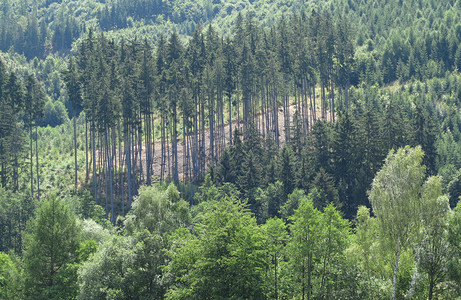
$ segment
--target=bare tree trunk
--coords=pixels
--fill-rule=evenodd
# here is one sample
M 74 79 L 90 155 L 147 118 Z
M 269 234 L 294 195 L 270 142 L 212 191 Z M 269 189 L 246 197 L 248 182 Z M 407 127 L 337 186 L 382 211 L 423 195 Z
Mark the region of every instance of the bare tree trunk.
M 210 160 L 211 164 L 215 163 L 214 162 L 215 155 L 214 150 L 214 102 L 212 98 L 210 99 L 209 100 L 209 133 L 210 133 L 209 137 L 210 157 L 211 155 Z M 210 92 L 210 97 L 213 97 Z
M 139 168 L 140 182 L 143 183 L 145 182 L 143 165 L 142 156 L 143 150 L 142 152 L 143 147 L 142 142 L 142 124 L 139 124 L 137 128 L 137 149 L 136 156 L 139 157 Z M 139 120 L 141 120 L 141 116 L 137 116 L 139 117 Z
M 393 274 L 393 287 L 392 300 L 395 300 L 396 298 L 396 290 L 397 278 L 399 263 L 400 250 L 397 250 L 396 254 L 395 252 L 395 258 Z
M 312 292 L 312 253 L 309 253 L 308 256 L 308 268 L 307 272 L 308 278 L 308 291 L 307 296 L 308 300 L 310 300 Z
M 30 126 L 29 129 L 30 147 L 30 168 L 31 186 L 31 196 L 33 199 L 34 195 L 34 186 L 33 181 L 34 183 L 33 168 L 33 147 L 32 130 L 32 126 Z
M 122 136 L 120 122 L 119 120 L 117 125 L 118 131 L 118 137 L 119 135 L 118 142 L 118 149 L 119 165 L 118 169 L 119 173 L 119 181 L 120 189 L 119 187 L 122 210 L 122 216 L 125 216 L 125 210 L 124 189 L 124 183 L 123 176 L 124 172 L 123 167 L 124 165 L 122 153 L 122 147 L 121 142 Z
M 228 111 L 229 117 L 228 115 L 229 127 L 229 142 L 231 146 L 232 144 L 232 110 L 231 95 L 229 95 L 228 99 L 229 113 Z
M 77 157 L 77 143 L 76 138 L 77 140 L 76 119 L 76 114 L 74 109 L 73 111 L 73 118 L 74 144 L 74 157 L 75 175 L 75 190 L 77 190 L 78 184 L 78 174 Z
M 86 119 L 86 114 L 85 116 L 85 146 L 86 168 L 86 174 L 85 183 L 88 183 L 89 177 L 89 168 L 88 151 L 88 125 L 87 125 L 88 123 Z
M 146 171 L 146 184 L 150 186 L 151 184 L 151 164 L 152 164 L 151 160 L 151 156 L 150 137 L 151 137 L 150 132 L 150 123 L 151 125 L 149 113 L 147 113 L 144 120 L 145 124 L 145 136 L 146 166 L 145 165 Z
M 277 95 L 275 84 L 274 82 L 273 93 L 273 102 L 272 109 L 274 117 L 273 120 L 273 124 L 275 139 L 277 147 L 278 150 L 280 148 L 279 137 L 279 129 L 278 114 Z
M 326 98 L 325 85 L 323 80 L 321 83 L 321 114 L 322 120 L 325 120 L 326 116 L 325 113 L 326 109 L 325 108 L 326 105 L 325 96 Z
M 334 123 L 335 121 L 335 97 L 334 84 L 332 80 L 331 85 L 331 104 L 330 111 L 331 119 Z
M 37 198 L 39 202 L 40 200 L 40 178 L 39 165 L 39 161 L 38 138 L 38 126 L 36 126 L 36 135 L 35 139 L 36 157 L 36 164 L 37 182 Z
M 163 182 L 164 179 L 165 165 L 165 120 L 163 116 L 161 118 L 161 171 L 160 178 Z
M 108 167 L 109 177 L 109 189 L 111 208 L 111 218 L 112 224 L 116 225 L 115 224 L 114 207 L 114 199 L 113 186 L 112 165 L 111 144 L 110 137 L 110 129 L 106 129 L 106 143 L 108 150 L 107 148 L 108 154 L 109 154 L 107 163 Z M 108 135 L 109 135 L 109 142 L 108 139 Z M 107 133 L 109 130 L 109 134 Z
M 428 299 L 431 300 L 433 299 L 433 291 L 435 283 L 434 276 L 432 273 L 430 274 L 429 275 L 429 284 Z
M 313 120 L 312 124 L 316 122 L 317 118 L 316 101 L 315 84 L 313 87 L 313 100 L 312 98 L 313 102 Z
M 132 185 L 131 178 L 132 180 L 131 174 L 132 170 L 131 157 L 131 145 L 130 141 L 131 141 L 129 129 L 129 125 L 127 123 L 125 126 L 125 151 L 126 159 L 127 171 L 127 175 L 128 201 L 129 209 L 131 208 L 132 192 Z
M 96 151 L 95 138 L 95 134 L 94 123 L 92 126 L 91 134 L 92 144 L 93 162 L 93 184 L 95 196 L 95 203 L 98 204 L 97 187 L 96 179 L 97 181 L 96 172 Z
M 173 109 L 173 118 L 172 131 L 173 129 L 172 136 L 172 146 L 173 174 L 173 180 L 176 185 L 178 185 L 179 181 L 178 166 L 178 161 L 177 140 L 177 111 L 176 104 Z

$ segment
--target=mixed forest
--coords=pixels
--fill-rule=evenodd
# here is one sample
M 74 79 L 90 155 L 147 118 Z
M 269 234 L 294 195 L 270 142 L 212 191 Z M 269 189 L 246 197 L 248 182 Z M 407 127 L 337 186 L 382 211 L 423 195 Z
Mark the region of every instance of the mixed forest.
M 0 5 L 0 299 L 461 299 L 461 15 L 461 1 L 341 0 L 199 0 L 1 0 Z

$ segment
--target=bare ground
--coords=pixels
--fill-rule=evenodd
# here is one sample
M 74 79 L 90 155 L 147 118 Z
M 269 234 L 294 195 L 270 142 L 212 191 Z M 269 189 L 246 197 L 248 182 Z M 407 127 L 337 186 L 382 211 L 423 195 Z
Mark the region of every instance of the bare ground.
M 156 178 L 160 178 L 161 172 L 161 142 L 155 142 L 154 146 L 153 171 L 152 177 Z M 183 163 L 185 152 L 184 154 L 183 140 L 178 140 L 178 171 L 180 180 L 184 178 L 185 167 Z M 282 144 L 285 142 L 284 112 L 282 108 L 278 110 L 279 129 L 279 139 Z M 205 146 L 206 158 L 205 160 L 207 163 L 211 161 L 210 140 L 210 135 L 209 130 L 206 130 L 205 135 Z M 227 122 L 224 126 L 224 138 L 226 147 L 230 144 L 229 135 L 229 125 Z M 142 157 L 144 174 L 146 173 L 146 156 L 145 145 L 143 145 Z M 241 121 L 239 125 L 237 121 L 233 121 L 232 131 L 237 128 L 241 131 L 243 125 Z M 290 111 L 290 117 L 291 123 L 296 109 L 296 105 L 291 105 L 289 109 Z M 168 175 L 168 166 L 165 166 L 164 175 L 165 179 Z M 318 108 L 316 118 L 321 120 L 321 112 Z M 329 111 L 327 111 L 327 116 L 326 120 L 330 119 Z M 171 161 L 171 144 L 170 147 L 170 163 Z M 215 132 L 215 139 L 216 137 L 216 131 Z

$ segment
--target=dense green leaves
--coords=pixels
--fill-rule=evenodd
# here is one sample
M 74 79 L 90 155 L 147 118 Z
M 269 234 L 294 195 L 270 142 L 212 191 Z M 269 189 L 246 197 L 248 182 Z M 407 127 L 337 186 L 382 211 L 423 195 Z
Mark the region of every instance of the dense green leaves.
M 263 247 L 263 236 L 256 223 L 256 219 L 250 215 L 243 205 L 232 200 L 224 198 L 219 202 L 212 203 L 204 214 L 200 223 L 196 225 L 194 232 L 196 236 L 182 229 L 174 233 L 172 247 L 170 251 L 171 263 L 168 267 L 168 271 L 173 278 L 172 287 L 166 298 L 199 298 L 206 299 L 231 297 L 232 298 L 264 298 L 264 275 L 267 264 L 267 258 Z
M 77 225 L 75 216 L 71 213 L 69 208 L 56 194 L 52 194 L 45 199 L 37 210 L 35 219 L 28 224 L 27 233 L 25 238 L 24 255 L 26 281 L 25 281 L 27 297 L 35 299 L 60 299 L 74 296 L 76 291 L 71 283 L 72 278 L 71 273 L 76 271 L 69 270 L 70 264 L 76 261 L 80 238 L 80 229 Z
M 23 288 L 24 280 L 22 266 L 20 266 L 18 262 L 18 258 L 13 255 L 9 255 L 2 252 L 0 252 L 0 297 L 4 299 L 23 299 Z
M 461 157 L 460 81 L 460 48 L 459 1 L 308 1 L 173 1 L 139 0 L 93 1 L 13 0 L 0 3 L 0 49 L 5 50 L 0 63 L 0 251 L 11 254 L 0 254 L 0 298 L 24 297 L 29 298 L 133 299 L 192 298 L 277 298 L 386 299 L 393 297 L 456 299 L 460 294 L 459 209 L 451 210 L 459 201 Z M 50 255 L 46 245 L 56 232 L 38 231 L 50 222 L 57 228 L 82 228 L 81 238 L 65 238 L 72 230 L 62 230 L 65 242 L 52 244 L 60 255 Z M 63 201 L 56 202 L 58 220 L 45 211 L 53 211 L 47 199 L 34 214 L 36 195 L 59 187 Z M 174 181 L 167 189 L 152 185 L 153 181 Z M 353 233 L 345 218 L 357 221 Z M 69 119 L 74 116 L 73 146 Z M 50 124 L 57 128 L 36 128 Z

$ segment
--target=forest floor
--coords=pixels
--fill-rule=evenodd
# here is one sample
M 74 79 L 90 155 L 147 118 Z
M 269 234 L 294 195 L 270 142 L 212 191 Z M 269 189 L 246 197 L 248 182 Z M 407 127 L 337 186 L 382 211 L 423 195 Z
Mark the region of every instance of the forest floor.
M 151 177 L 153 182 L 157 182 L 160 181 L 162 169 L 161 164 L 162 164 L 161 141 L 156 140 L 153 146 L 153 160 Z M 229 123 L 225 121 L 224 128 L 216 128 L 215 133 L 215 141 L 221 137 L 221 148 L 219 151 L 219 147 L 215 147 L 215 156 L 220 157 L 218 151 L 222 152 L 224 148 L 228 147 L 230 143 L 229 127 Z M 187 167 L 186 167 L 184 139 L 178 137 L 178 174 L 180 180 L 184 180 L 186 176 L 185 172 Z M 285 116 L 283 108 L 279 108 L 278 113 L 278 121 L 279 141 L 281 147 L 285 142 Z M 172 161 L 171 144 L 168 140 L 167 145 L 168 148 L 165 162 L 163 178 L 166 179 L 172 174 Z M 207 169 L 212 161 L 211 157 L 210 140 L 210 132 L 209 128 L 205 128 L 205 159 L 206 167 Z M 146 176 L 146 169 L 147 161 L 146 156 L 147 152 L 146 144 L 142 143 L 141 157 L 143 174 Z M 292 103 L 289 107 L 290 119 L 290 126 L 293 126 L 293 117 L 296 111 L 296 105 Z M 234 132 L 237 127 L 241 133 L 243 129 L 243 122 L 235 120 L 232 123 L 232 131 Z M 80 188 L 88 183 L 84 176 L 84 171 L 82 168 L 79 186 Z M 123 161 L 125 155 L 123 149 L 121 154 L 117 149 L 115 154 L 117 158 L 120 158 L 120 153 Z M 316 111 L 316 119 L 321 120 L 322 119 L 320 107 Z M 331 114 L 327 109 L 325 121 L 331 121 Z M 92 166 L 91 155 L 89 155 L 90 160 L 89 164 L 90 168 Z M 136 160 L 139 168 L 139 156 Z M 262 126 L 259 130 L 263 134 Z M 258 119 L 262 116 L 258 113 Z
M 161 176 L 161 142 L 157 140 L 154 144 L 153 171 L 152 177 L 158 180 Z M 178 171 L 180 180 L 184 179 L 186 166 L 185 163 L 185 154 L 184 139 L 178 139 Z M 278 112 L 278 127 L 280 144 L 283 145 L 285 141 L 285 116 L 283 108 L 280 108 Z M 205 130 L 205 151 L 207 167 L 212 160 L 211 158 L 210 141 L 210 133 L 209 128 Z M 220 138 L 223 140 L 226 148 L 230 143 L 229 126 L 228 122 L 224 124 L 224 138 Z M 241 133 L 242 132 L 243 126 L 243 122 L 239 122 L 236 120 L 232 122 L 232 128 L 233 132 L 237 127 Z M 292 104 L 289 108 L 290 118 L 290 125 L 292 125 L 293 117 L 296 110 L 296 105 Z M 146 174 L 145 165 L 146 167 L 146 155 L 145 146 L 143 143 L 142 159 L 144 174 Z M 164 174 L 163 178 L 167 178 L 171 169 L 171 165 L 168 168 L 168 158 L 164 170 Z M 219 138 L 219 134 L 222 134 L 223 130 L 220 128 L 215 129 L 215 139 Z M 316 119 L 321 120 L 321 110 L 317 108 L 316 115 Z M 327 112 L 325 120 L 330 121 L 331 117 L 330 113 L 328 110 Z M 171 163 L 171 145 L 169 145 L 170 149 L 169 162 Z M 259 128 L 261 133 L 263 128 Z

